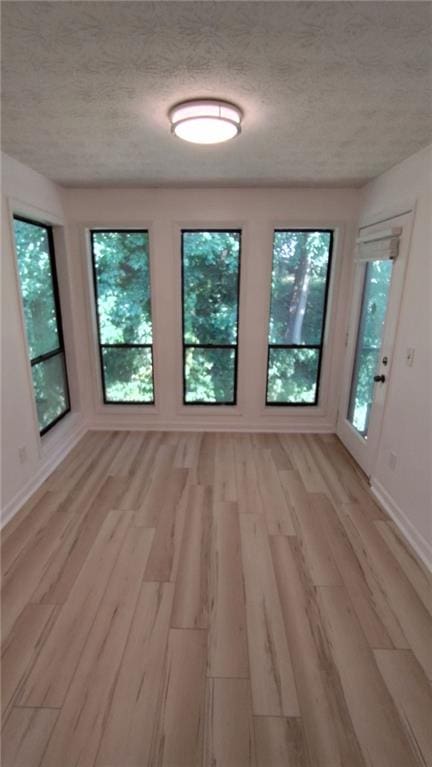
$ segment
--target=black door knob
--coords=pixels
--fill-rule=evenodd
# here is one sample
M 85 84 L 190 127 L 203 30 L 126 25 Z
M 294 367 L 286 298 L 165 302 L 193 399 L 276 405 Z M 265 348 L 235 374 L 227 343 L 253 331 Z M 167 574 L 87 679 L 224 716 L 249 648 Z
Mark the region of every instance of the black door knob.
M 385 377 L 386 376 L 382 374 L 380 375 L 378 374 L 374 376 L 374 382 L 379 382 L 384 383 L 386 379 Z

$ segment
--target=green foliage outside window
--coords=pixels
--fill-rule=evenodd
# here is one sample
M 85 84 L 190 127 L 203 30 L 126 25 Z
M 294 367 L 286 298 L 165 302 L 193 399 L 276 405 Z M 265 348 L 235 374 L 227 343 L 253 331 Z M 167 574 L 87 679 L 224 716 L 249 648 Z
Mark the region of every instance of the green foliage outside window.
M 319 364 L 320 360 L 331 243 L 331 233 L 327 231 L 276 230 L 274 234 L 270 317 L 269 328 L 269 358 L 267 396 L 267 404 L 315 404 L 317 395 Z
M 55 275 L 53 271 L 53 258 L 51 232 L 51 227 L 14 217 L 14 230 L 18 270 L 30 360 L 32 365 L 32 378 L 39 425 L 41 434 L 69 409 L 69 404 L 64 354 L 55 298 Z
M 322 327 L 330 243 L 330 233 L 317 231 L 306 232 L 286 231 L 274 231 L 273 258 L 269 336 L 269 344 L 284 344 L 319 345 L 321 341 Z
M 58 354 L 42 362 L 35 364 L 32 368 L 32 377 L 34 389 L 36 396 L 36 405 L 39 424 L 41 431 L 45 429 L 66 410 L 68 403 L 67 393 L 65 383 L 65 366 L 63 354 Z
M 45 353 L 59 347 L 58 331 L 52 279 L 48 237 L 48 231 L 45 227 L 15 218 L 14 224 L 15 238 L 18 261 L 18 266 L 29 350 L 31 359 L 36 358 Z
M 183 310 L 183 321 L 185 352 L 184 366 L 185 388 L 185 403 L 231 404 L 235 402 L 235 376 L 238 328 L 238 298 L 240 259 L 240 231 L 204 231 L 198 230 L 182 232 Z
M 232 403 L 234 399 L 235 365 L 235 350 L 230 348 L 212 348 L 205 349 L 193 347 L 185 349 L 185 367 L 186 401 L 195 401 L 213 403 Z
M 149 403 L 154 402 L 152 348 L 152 331 L 149 254 L 149 239 L 147 231 L 93 231 L 91 236 L 96 288 L 99 336 L 101 348 L 105 398 L 107 402 L 126 402 Z
M 312 349 L 270 348 L 269 363 L 268 402 L 283 403 L 292 402 L 297 403 L 314 404 L 316 395 L 319 349 Z
M 153 398 L 153 377 L 151 348 L 144 347 L 109 347 L 102 349 L 102 353 L 106 398 L 108 402 L 151 402 Z

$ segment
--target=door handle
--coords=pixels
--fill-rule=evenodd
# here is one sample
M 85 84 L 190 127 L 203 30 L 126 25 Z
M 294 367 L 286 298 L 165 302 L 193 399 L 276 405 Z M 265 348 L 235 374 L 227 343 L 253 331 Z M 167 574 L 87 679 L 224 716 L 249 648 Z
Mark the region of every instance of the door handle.
M 378 374 L 373 376 L 375 377 L 373 378 L 374 382 L 379 383 L 377 382 L 384 383 L 386 379 L 385 375 L 381 374 L 381 375 Z

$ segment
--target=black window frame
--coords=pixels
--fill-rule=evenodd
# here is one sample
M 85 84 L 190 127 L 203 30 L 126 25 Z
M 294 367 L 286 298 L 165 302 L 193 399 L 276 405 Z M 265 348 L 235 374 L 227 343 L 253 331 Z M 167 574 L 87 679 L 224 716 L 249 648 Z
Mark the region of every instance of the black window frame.
M 93 282 L 94 301 L 97 329 L 97 336 L 103 401 L 104 405 L 114 406 L 119 405 L 139 406 L 146 407 L 155 405 L 156 399 L 155 386 L 153 342 L 153 317 L 152 294 L 152 283 L 150 249 L 150 233 L 148 228 L 134 228 L 120 227 L 118 228 L 93 228 L 89 230 L 90 240 L 90 251 L 92 268 Z M 108 233 L 121 233 L 124 232 L 134 234 L 147 234 L 148 238 L 148 252 L 150 284 L 150 298 L 152 329 L 152 344 L 131 344 L 127 343 L 111 344 L 105 344 L 101 343 L 101 331 L 98 304 L 99 299 L 97 273 L 95 260 L 94 243 L 94 235 Z M 141 348 L 150 349 L 151 353 L 153 399 L 148 401 L 120 400 L 108 400 L 106 394 L 106 383 L 104 367 L 103 352 L 104 348 L 132 348 L 137 349 Z
M 272 274 L 273 272 L 274 244 L 274 236 L 276 232 L 291 233 L 310 233 L 317 232 L 330 235 L 326 280 L 322 319 L 321 336 L 319 344 L 273 344 L 267 341 L 267 357 L 266 388 L 265 403 L 266 407 L 316 407 L 319 405 L 322 363 L 327 319 L 330 283 L 332 276 L 332 270 L 334 247 L 334 238 L 335 230 L 330 228 L 310 227 L 307 228 L 275 227 L 273 231 L 272 252 Z M 310 402 L 268 401 L 270 353 L 272 349 L 315 349 L 319 351 L 316 381 L 316 387 L 314 401 Z M 271 314 L 272 286 L 270 286 L 270 305 L 268 321 L 268 330 L 270 324 Z
M 33 358 L 30 355 L 30 349 L 28 345 L 28 357 L 30 362 L 31 368 L 54 357 L 63 355 L 63 362 L 66 402 L 66 409 L 38 432 L 42 438 L 49 431 L 71 411 L 71 402 L 68 375 L 67 361 L 64 340 L 62 315 L 57 273 L 53 230 L 53 226 L 37 220 L 18 214 L 13 213 L 13 221 L 18 221 L 38 227 L 45 230 L 47 234 L 48 254 L 50 268 L 55 310 L 57 333 L 59 345 L 56 349 Z M 18 262 L 19 258 L 18 252 L 15 245 L 21 301 L 24 309 L 24 303 L 19 272 L 19 266 Z M 34 398 L 36 403 L 36 396 L 33 383 Z M 24 312 L 24 324 L 26 328 L 25 316 Z
M 240 303 L 241 268 L 242 244 L 242 228 L 193 227 L 195 228 L 181 228 L 181 289 L 182 311 L 182 375 L 183 387 L 182 400 L 183 406 L 190 407 L 237 407 L 238 367 L 239 345 Z M 201 232 L 236 234 L 239 236 L 239 247 L 236 296 L 237 294 L 236 327 L 236 344 L 193 344 L 185 343 L 185 330 L 184 259 L 184 234 Z M 186 376 L 185 372 L 186 362 L 186 353 L 189 348 L 208 349 L 233 349 L 235 357 L 234 364 L 234 379 L 233 384 L 234 394 L 232 402 L 223 401 L 213 402 L 195 400 L 191 402 L 186 400 Z

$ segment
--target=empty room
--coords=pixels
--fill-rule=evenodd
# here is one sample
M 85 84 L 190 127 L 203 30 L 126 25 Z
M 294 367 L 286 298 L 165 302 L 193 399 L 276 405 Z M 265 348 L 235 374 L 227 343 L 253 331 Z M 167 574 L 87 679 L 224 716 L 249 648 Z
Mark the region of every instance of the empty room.
M 1 1 L 2 50 L 1 663 L 1 767 L 432 767 L 432 2 L 212 1 Z

